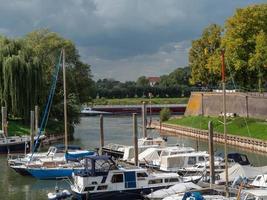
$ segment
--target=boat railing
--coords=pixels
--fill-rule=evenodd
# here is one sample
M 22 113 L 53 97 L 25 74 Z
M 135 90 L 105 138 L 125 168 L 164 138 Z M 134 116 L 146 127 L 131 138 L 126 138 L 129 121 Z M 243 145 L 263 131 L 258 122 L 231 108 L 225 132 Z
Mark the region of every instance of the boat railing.
M 118 151 L 119 149 L 125 147 L 124 145 L 111 143 L 104 146 L 104 148 L 105 148 Z
M 6 137 L 8 138 L 0 138 L 0 144 L 15 143 L 26 142 L 30 141 L 30 138 L 25 136 L 20 136 L 22 137 L 18 136 L 14 136 L 11 138 Z

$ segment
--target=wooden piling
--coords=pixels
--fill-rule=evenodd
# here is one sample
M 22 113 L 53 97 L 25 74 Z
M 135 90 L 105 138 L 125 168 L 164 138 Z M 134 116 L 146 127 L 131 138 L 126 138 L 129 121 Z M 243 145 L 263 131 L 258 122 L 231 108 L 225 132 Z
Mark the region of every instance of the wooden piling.
M 7 111 L 6 107 L 2 107 L 1 111 L 2 113 L 2 130 L 5 136 L 7 137 L 8 136 L 7 125 Z
M 249 118 L 249 109 L 248 100 L 248 96 L 245 96 L 245 100 L 246 112 L 246 117 Z
M 102 155 L 103 153 L 104 139 L 104 133 L 103 120 L 103 116 L 101 113 L 100 118 L 100 149 L 99 154 Z
M 137 120 L 136 113 L 133 113 L 133 135 L 134 151 L 134 162 L 135 166 L 138 166 L 138 137 Z
M 209 141 L 208 139 L 209 147 L 209 157 L 210 173 L 210 188 L 214 183 L 215 185 L 215 176 L 214 159 L 214 155 L 213 138 L 213 125 L 212 121 L 209 121 L 208 125 Z
M 31 140 L 30 147 L 32 154 L 34 151 L 34 136 L 35 132 L 34 127 L 35 129 L 34 123 L 35 125 L 34 116 L 35 115 L 34 111 L 30 111 L 30 132 Z
M 146 104 L 147 103 L 143 102 L 142 107 L 142 123 L 143 133 L 143 137 L 146 138 L 147 136 L 147 128 L 146 130 L 147 123 L 147 111 Z
M 39 110 L 37 104 L 35 107 L 35 114 L 34 112 L 35 116 L 35 135 L 38 135 L 38 130 L 39 116 Z

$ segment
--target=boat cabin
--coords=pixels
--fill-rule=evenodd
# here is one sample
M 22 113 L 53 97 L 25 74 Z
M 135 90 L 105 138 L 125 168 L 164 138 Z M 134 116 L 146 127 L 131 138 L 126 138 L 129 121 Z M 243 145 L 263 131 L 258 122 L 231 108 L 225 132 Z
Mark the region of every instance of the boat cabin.
M 241 192 L 241 196 L 240 200 L 267 200 L 267 190 L 265 189 L 246 189 L 248 190 L 244 190 Z
M 264 174 L 260 175 L 256 176 L 256 177 L 251 184 L 252 186 L 261 187 L 267 187 L 267 174 Z
M 204 162 L 208 161 L 208 159 L 209 155 L 205 151 L 203 152 L 196 152 L 188 153 L 173 155 L 166 156 L 162 156 L 160 160 L 160 170 L 165 171 L 171 171 L 176 172 L 180 169 L 182 168 L 191 167 L 200 162 Z
M 250 163 L 248 159 L 247 155 L 238 153 L 229 153 L 228 156 L 228 160 L 232 160 L 233 162 L 238 163 L 241 165 L 250 165 Z
M 147 169 L 141 168 L 135 168 L 137 167 L 127 169 L 122 167 L 116 166 L 114 162 L 110 158 L 106 156 L 91 156 L 86 158 L 87 162 L 91 161 L 91 169 L 86 168 L 85 170 L 80 172 L 73 175 L 74 183 L 71 187 L 73 192 L 76 194 L 84 195 L 88 195 L 88 193 L 91 195 L 104 195 L 113 192 L 124 193 L 122 192 L 131 193 L 136 193 L 140 196 L 140 191 L 146 192 L 151 192 L 151 189 L 159 189 L 164 187 L 168 187 L 181 182 L 179 175 L 175 173 L 149 173 Z M 98 161 L 101 161 L 102 164 L 98 165 Z

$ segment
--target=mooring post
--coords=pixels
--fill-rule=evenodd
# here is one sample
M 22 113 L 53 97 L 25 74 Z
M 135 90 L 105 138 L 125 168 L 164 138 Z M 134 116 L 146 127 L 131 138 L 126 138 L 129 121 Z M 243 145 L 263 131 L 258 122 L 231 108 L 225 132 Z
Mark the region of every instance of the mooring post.
M 147 128 L 146 130 L 147 123 L 147 111 L 146 104 L 147 103 L 143 102 L 142 107 L 142 123 L 143 133 L 143 137 L 146 138 L 147 136 Z
M 210 187 L 212 187 L 212 184 L 216 183 L 215 182 L 215 177 L 214 160 L 214 155 L 213 138 L 213 125 L 212 121 L 209 121 L 208 126 L 209 138 L 208 143 L 209 141 L 209 157 L 210 173 Z
M 7 125 L 7 111 L 6 107 L 2 107 L 1 111 L 2 113 L 2 130 L 5 136 L 7 137 L 8 136 Z
M 203 93 L 201 93 L 201 115 L 204 116 L 204 102 Z
M 248 100 L 248 96 L 245 96 L 245 100 L 246 112 L 246 116 L 248 119 L 249 115 L 249 109 Z
M 104 139 L 104 133 L 103 120 L 103 116 L 101 113 L 100 118 L 100 151 L 99 152 L 101 156 L 103 153 Z
M 34 114 L 35 116 L 34 111 L 30 111 L 30 132 L 31 140 L 30 147 L 32 154 L 34 151 L 34 134 L 35 132 L 34 127 L 35 129 L 34 123 L 35 125 L 34 121 L 35 123 L 34 118 Z
M 135 166 L 138 166 L 138 138 L 137 134 L 138 136 L 137 124 L 137 120 L 136 113 L 133 113 L 133 135 L 134 151 L 134 162 Z
M 35 116 L 35 135 L 38 135 L 38 126 L 39 120 L 38 122 L 39 118 L 39 115 L 38 110 L 39 112 L 38 107 L 36 104 L 35 109 L 35 114 L 34 112 Z

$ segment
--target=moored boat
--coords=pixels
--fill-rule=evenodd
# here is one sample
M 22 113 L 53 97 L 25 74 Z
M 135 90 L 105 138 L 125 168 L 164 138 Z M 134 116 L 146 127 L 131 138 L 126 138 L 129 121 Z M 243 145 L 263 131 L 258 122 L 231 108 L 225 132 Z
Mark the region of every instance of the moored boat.
M 73 174 L 74 183 L 70 186 L 75 199 L 87 199 L 102 200 L 109 199 L 107 200 L 116 199 L 140 199 L 144 195 L 149 193 L 152 191 L 164 188 L 167 188 L 173 185 L 181 182 L 179 175 L 175 173 L 150 173 L 147 169 L 135 167 L 133 168 L 124 168 L 116 165 L 114 161 L 110 157 L 106 156 L 90 156 L 86 158 L 86 163 L 91 163 L 91 169 L 86 168 L 80 171 Z M 101 168 L 96 169 L 99 161 L 102 161 Z
M 0 130 L 0 154 L 4 154 L 18 152 L 22 152 L 29 151 L 30 143 L 31 139 L 29 135 L 17 136 L 5 136 L 2 130 Z M 39 138 L 39 141 L 44 139 L 45 137 L 44 135 Z M 37 138 L 35 136 L 35 143 Z M 38 142 L 37 147 L 39 144 Z

